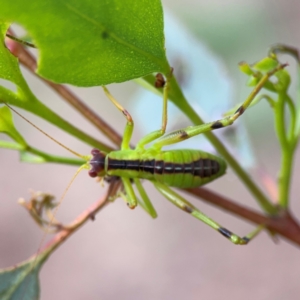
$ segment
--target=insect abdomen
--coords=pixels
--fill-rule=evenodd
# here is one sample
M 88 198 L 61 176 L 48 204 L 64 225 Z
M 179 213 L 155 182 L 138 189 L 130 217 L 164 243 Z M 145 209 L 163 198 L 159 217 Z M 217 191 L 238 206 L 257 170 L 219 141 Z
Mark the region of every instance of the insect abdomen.
M 122 154 L 117 151 L 109 154 L 106 164 L 107 172 L 110 175 L 133 178 L 142 178 L 150 180 L 154 180 L 171 186 L 185 188 L 190 188 L 199 186 L 209 182 L 219 177 L 225 173 L 226 167 L 224 160 L 211 154 L 205 152 L 194 150 L 173 150 L 169 151 L 164 151 L 160 152 L 155 155 L 143 154 L 139 154 L 133 151 L 128 151 L 127 155 L 123 152 Z
M 163 183 L 165 183 L 170 186 L 185 188 L 190 188 L 200 186 L 209 182 L 219 177 L 225 173 L 226 168 L 226 164 L 224 160 L 211 154 L 205 152 L 194 150 L 174 150 L 172 151 L 163 151 L 156 158 L 156 164 L 160 164 L 160 168 L 156 167 L 156 171 L 154 176 L 156 181 Z

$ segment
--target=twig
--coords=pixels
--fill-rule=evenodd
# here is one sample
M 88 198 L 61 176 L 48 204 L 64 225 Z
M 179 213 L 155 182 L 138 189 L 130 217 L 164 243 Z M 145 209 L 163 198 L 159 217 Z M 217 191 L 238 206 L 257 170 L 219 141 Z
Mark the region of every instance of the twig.
M 57 248 L 77 230 L 82 226 L 89 220 L 94 220 L 96 214 L 105 207 L 108 203 L 110 197 L 114 195 L 121 185 L 121 181 L 118 180 L 111 183 L 107 192 L 106 195 L 101 198 L 89 207 L 78 216 L 77 216 L 75 220 L 68 225 L 62 227 L 63 229 L 56 234 L 51 240 L 34 255 L 35 256 L 45 251 L 49 252 L 50 254 Z

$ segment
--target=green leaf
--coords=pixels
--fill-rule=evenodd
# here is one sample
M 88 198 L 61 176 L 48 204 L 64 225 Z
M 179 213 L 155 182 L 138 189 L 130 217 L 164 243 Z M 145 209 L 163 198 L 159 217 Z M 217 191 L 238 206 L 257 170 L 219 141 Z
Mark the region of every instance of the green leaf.
M 2 132 L 8 135 L 14 140 L 24 147 L 25 148 L 27 147 L 27 143 L 26 142 L 22 136 L 16 129 L 13 122 L 13 117 L 11 112 L 9 108 L 5 106 L 0 108 L 0 132 Z
M 48 252 L 39 254 L 37 258 L 33 258 L 19 265 L 6 269 L 0 270 L 0 300 L 30 300 L 39 299 L 40 290 L 39 281 L 38 275 L 41 267 L 47 258 L 49 254 Z
M 271 71 L 278 66 L 278 61 L 275 59 L 268 57 L 266 57 L 261 60 L 253 65 L 253 69 L 262 72 L 267 72 Z
M 251 75 L 254 73 L 252 69 L 251 68 L 248 63 L 244 62 L 240 62 L 238 65 L 241 72 L 242 72 L 250 76 Z
M 101 85 L 133 79 L 155 72 L 166 73 L 170 70 L 165 56 L 163 26 L 163 12 L 160 0 L 103 0 L 99 1 L 89 0 L 71 0 L 67 1 L 53 0 L 44 1 L 36 0 L 27 1 L 21 0 L 1 0 L 0 18 L 19 23 L 28 30 L 39 50 L 40 56 L 37 73 L 53 81 L 63 83 L 69 83 L 80 86 L 88 86 Z

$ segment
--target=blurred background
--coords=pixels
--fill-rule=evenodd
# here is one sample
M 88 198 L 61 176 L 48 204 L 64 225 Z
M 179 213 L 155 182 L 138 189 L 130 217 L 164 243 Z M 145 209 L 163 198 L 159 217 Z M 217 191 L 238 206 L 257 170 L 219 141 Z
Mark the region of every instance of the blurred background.
M 109 205 L 96 216 L 96 221 L 88 223 L 52 255 L 41 271 L 41 299 L 259 299 L 299 299 L 299 288 L 300 262 L 299 249 L 282 239 L 276 245 L 265 232 L 246 247 L 235 246 L 207 226 L 176 208 L 158 194 L 149 183 L 145 182 L 145 186 L 159 215 L 155 221 L 138 208 L 131 212 L 120 199 Z M 299 32 L 300 3 L 296 1 L 246 0 L 202 0 L 163 0 L 163 6 L 201 42 L 222 67 L 222 77 L 230 81 L 232 100 L 232 105 L 245 99 L 250 90 L 244 86 L 246 78 L 238 71 L 237 64 L 241 61 L 254 62 L 266 56 L 269 46 L 276 43 L 284 43 L 296 47 L 300 45 Z M 53 194 L 59 199 L 75 171 L 74 167 L 54 165 L 34 165 L 18 163 L 19 157 L 17 152 L 1 149 L 0 162 L 1 166 L 0 179 L 0 267 L 8 267 L 26 259 L 36 251 L 40 245 L 43 234 L 23 208 L 17 205 L 17 200 L 22 197 L 29 199 L 29 188 Z M 273 127 L 273 115 L 267 103 L 262 103 L 245 114 L 241 122 L 246 124 L 256 159 L 275 180 L 277 174 L 280 156 L 279 149 Z M 86 172 L 82 172 L 72 185 L 56 217 L 64 223 L 69 222 L 101 196 L 105 190 L 87 176 Z M 105 138 L 47 87 L 24 70 L 31 88 L 41 100 L 82 129 L 109 143 Z M 71 88 L 122 134 L 125 122 L 124 118 L 105 98 L 100 88 Z M 227 176 L 207 186 L 213 190 L 249 207 L 259 209 L 255 201 L 230 169 Z M 188 198 L 200 209 L 225 227 L 242 236 L 253 230 L 253 225 L 238 219 L 198 200 Z M 63 155 L 68 154 L 15 115 L 17 127 L 31 144 L 41 149 Z M 34 116 L 24 112 L 30 120 L 79 153 L 86 154 L 90 151 L 88 147 Z M 132 107 L 131 100 L 136 92 L 136 85 L 132 82 L 112 86 L 111 90 L 116 98 L 126 107 Z M 291 194 L 291 208 L 296 216 L 300 209 L 298 175 L 300 164 L 298 148 Z M 145 134 L 136 120 L 136 128 L 133 138 L 134 143 Z M 293 61 L 283 55 L 282 60 L 291 61 L 290 71 L 294 72 Z M 130 110 L 134 119 L 138 120 L 138 111 Z M 160 115 L 155 117 L 159 126 Z

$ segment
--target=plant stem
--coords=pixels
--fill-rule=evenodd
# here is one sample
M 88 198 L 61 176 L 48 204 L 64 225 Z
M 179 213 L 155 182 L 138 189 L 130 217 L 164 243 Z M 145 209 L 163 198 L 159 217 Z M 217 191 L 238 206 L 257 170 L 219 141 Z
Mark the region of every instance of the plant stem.
M 291 178 L 293 163 L 293 159 L 294 149 L 284 149 L 282 152 L 281 165 L 278 180 L 279 203 L 281 207 L 286 208 L 288 207 L 289 199 L 289 195 Z
M 274 106 L 275 116 L 275 127 L 276 131 L 281 147 L 281 163 L 279 175 L 278 180 L 278 189 L 279 197 L 278 201 L 280 206 L 286 209 L 288 207 L 290 186 L 294 155 L 297 143 L 297 136 L 295 135 L 296 123 L 296 116 L 294 104 L 286 93 L 287 92 L 278 93 L 278 100 Z M 285 104 L 287 104 L 290 110 L 290 122 L 288 130 L 286 129 L 285 118 Z
M 26 151 L 38 156 L 42 157 L 45 161 L 46 162 L 55 163 L 59 163 L 71 165 L 80 166 L 86 163 L 83 159 L 71 158 L 59 156 L 48 154 L 44 152 L 30 146 L 27 147 Z

